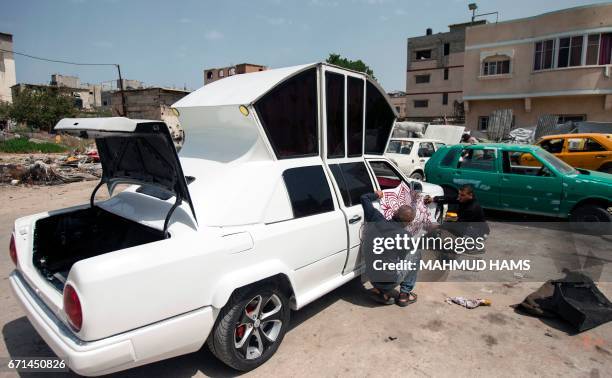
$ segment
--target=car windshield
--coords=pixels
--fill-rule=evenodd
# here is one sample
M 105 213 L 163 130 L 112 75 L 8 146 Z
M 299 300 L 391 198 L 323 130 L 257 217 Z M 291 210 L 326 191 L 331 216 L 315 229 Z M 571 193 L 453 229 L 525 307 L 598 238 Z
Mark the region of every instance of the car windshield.
M 388 147 L 386 152 L 388 153 L 409 154 L 410 154 L 411 150 L 412 150 L 413 142 L 411 141 L 395 140 L 391 140 Z
M 539 149 L 537 154 L 549 163 L 562 174 L 572 174 L 578 172 L 574 168 L 566 163 L 547 151 L 543 149 Z

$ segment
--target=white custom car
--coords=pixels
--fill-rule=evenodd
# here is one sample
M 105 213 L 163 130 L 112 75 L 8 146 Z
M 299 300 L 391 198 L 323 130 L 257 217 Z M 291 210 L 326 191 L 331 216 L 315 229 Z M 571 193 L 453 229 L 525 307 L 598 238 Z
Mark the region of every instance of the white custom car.
M 444 194 L 441 187 L 408 179 L 383 156 L 395 117 L 384 91 L 367 75 L 320 63 L 232 76 L 202 87 L 174 104 L 187 137 L 178 157 L 166 126 L 159 121 L 134 120 L 123 118 L 63 119 L 55 130 L 95 138 L 104 172 L 98 188 L 107 186 L 112 197 L 96 203 L 93 191 L 89 204 L 16 219 L 9 249 L 16 268 L 10 275 L 10 284 L 33 326 L 58 356 L 65 358 L 71 370 L 83 375 L 105 374 L 200 350 L 205 342 L 217 358 L 237 370 L 248 371 L 265 362 L 277 350 L 289 326 L 290 309 L 299 309 L 359 275 L 363 269 L 358 255 L 363 212 L 359 200 L 361 194 L 404 182 L 432 196 Z M 118 184 L 133 184 L 124 191 L 114 190 Z

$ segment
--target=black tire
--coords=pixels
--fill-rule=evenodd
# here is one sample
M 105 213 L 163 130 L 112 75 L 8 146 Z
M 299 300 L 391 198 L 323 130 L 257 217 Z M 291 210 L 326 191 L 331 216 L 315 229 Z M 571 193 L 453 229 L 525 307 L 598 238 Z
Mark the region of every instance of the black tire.
M 272 284 L 263 284 L 239 289 L 233 293 L 230 299 L 220 312 L 207 342 L 209 348 L 214 355 L 227 365 L 239 371 L 249 371 L 256 368 L 267 361 L 276 351 L 289 327 L 290 315 L 289 301 L 281 289 Z M 280 304 L 280 309 L 267 317 L 265 313 L 270 313 Z M 265 316 L 264 321 L 259 317 Z
M 417 171 L 415 172 L 413 172 L 410 176 L 410 178 L 415 179 L 421 181 L 423 181 L 424 176 L 423 175 L 421 172 Z
M 578 207 L 571 212 L 569 220 L 572 222 L 572 227 L 577 231 L 591 234 L 606 235 L 612 234 L 612 216 L 606 207 L 591 204 L 587 204 Z
M 600 167 L 599 171 L 602 172 L 610 174 L 612 174 L 612 166 L 611 164 L 607 164 L 601 167 Z

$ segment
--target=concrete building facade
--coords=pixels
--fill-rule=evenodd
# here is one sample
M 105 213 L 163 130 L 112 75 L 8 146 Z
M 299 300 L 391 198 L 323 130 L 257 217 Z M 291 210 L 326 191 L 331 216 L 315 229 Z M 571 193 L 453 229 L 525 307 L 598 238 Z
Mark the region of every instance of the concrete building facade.
M 449 25 L 449 32 L 433 34 L 432 29 L 427 29 L 425 36 L 409 38 L 407 44 L 406 104 L 406 112 L 408 120 L 429 122 L 444 119 L 462 118 L 457 108 L 462 103 L 465 36 L 466 27 L 474 24 L 468 23 Z M 484 21 L 477 21 L 474 25 L 484 23 Z
M 5 51 L 13 51 L 13 36 L 10 34 L 0 32 L 0 102 L 12 102 L 12 92 L 11 87 L 16 84 L 16 74 L 14 57 L 12 53 Z
M 177 144 L 182 144 L 183 134 L 179 122 L 178 117 L 171 108 L 172 104 L 190 93 L 189 91 L 156 87 L 151 88 L 124 90 L 127 114 L 123 114 L 123 101 L 120 91 L 112 92 L 112 116 L 123 116 L 134 119 L 140 119 L 159 120 L 163 121 L 167 124 L 174 139 Z
M 69 88 L 73 90 L 73 95 L 76 99 L 77 103 L 77 107 L 84 109 L 89 109 L 101 107 L 102 103 L 102 87 L 98 84 L 81 83 L 79 77 L 57 74 L 52 74 L 51 77 L 50 86 L 55 87 Z
M 561 122 L 571 120 L 612 121 L 612 4 L 608 3 L 561 10 L 527 18 L 470 27 L 466 32 L 463 78 L 463 96 L 467 128 L 486 130 L 490 114 L 497 109 L 513 109 L 515 127 L 535 126 L 540 115 L 558 115 Z
M 239 74 L 255 72 L 267 70 L 268 67 L 261 65 L 244 63 L 233 66 L 226 67 L 220 68 L 210 68 L 204 70 L 204 85 L 209 84 L 222 78 Z
M 407 97 L 405 92 L 399 91 L 395 91 L 397 92 L 392 92 L 388 93 L 389 97 L 391 103 L 398 115 L 398 120 L 402 121 L 407 118 Z

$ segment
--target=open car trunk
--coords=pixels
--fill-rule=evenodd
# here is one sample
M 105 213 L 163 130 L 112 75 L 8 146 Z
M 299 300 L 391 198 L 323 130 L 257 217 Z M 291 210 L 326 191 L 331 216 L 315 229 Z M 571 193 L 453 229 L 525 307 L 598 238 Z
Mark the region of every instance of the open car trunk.
M 116 215 L 97 207 L 93 207 L 55 215 L 38 220 L 35 225 L 33 247 L 33 263 L 36 269 L 50 282 L 59 289 L 62 289 L 71 267 L 78 261 L 117 250 L 123 249 L 161 240 L 165 238 L 163 231 L 151 228 Z
M 167 127 L 163 122 L 157 121 L 133 120 L 121 117 L 103 118 L 63 119 L 55 127 L 56 131 L 95 139 L 102 168 L 102 177 L 99 184 L 91 195 L 90 208 L 50 216 L 37 221 L 34 228 L 33 264 L 41 274 L 59 288 L 63 286 L 72 265 L 81 260 L 114 251 L 157 241 L 169 237 L 167 230 L 172 213 L 184 200 L 189 204 L 193 214 L 193 218 L 197 222 L 193 206 L 175 147 Z M 94 205 L 95 192 L 105 183 L 111 195 L 115 186 L 123 183 L 141 185 L 140 193 L 148 194 L 155 191 L 158 200 L 168 200 L 174 197 L 174 203 L 168 212 L 159 216 L 164 222 L 163 230 L 151 228 L 111 213 Z

